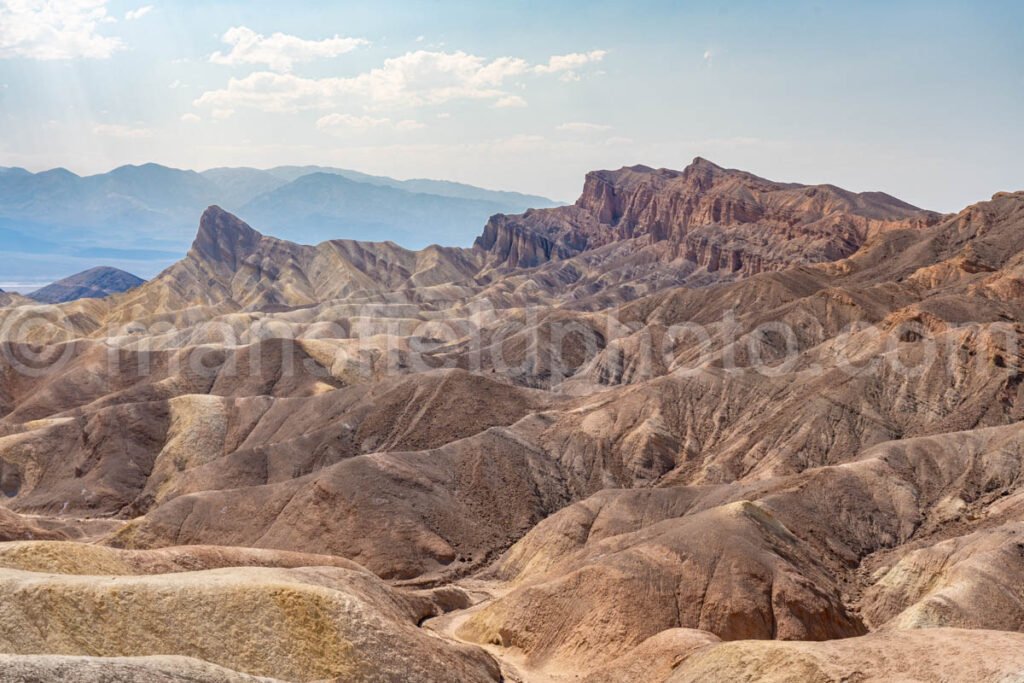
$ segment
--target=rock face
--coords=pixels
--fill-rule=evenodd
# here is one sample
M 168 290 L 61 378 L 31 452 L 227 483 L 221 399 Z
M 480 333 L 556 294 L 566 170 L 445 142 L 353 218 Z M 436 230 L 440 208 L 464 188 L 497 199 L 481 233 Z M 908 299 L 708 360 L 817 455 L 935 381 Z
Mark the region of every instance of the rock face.
M 850 255 L 875 233 L 894 229 L 922 227 L 936 223 L 940 217 L 881 193 L 855 194 L 830 185 L 808 186 L 772 182 L 744 172 L 724 169 L 699 157 L 683 171 L 634 166 L 612 171 L 589 172 L 582 193 L 575 206 L 533 211 L 517 216 L 498 215 L 491 219 L 475 246 L 487 252 L 490 264 L 499 267 L 531 267 L 553 260 L 563 260 L 582 251 L 628 240 L 641 239 L 646 243 L 665 243 L 665 248 L 709 273 L 749 275 L 802 263 L 837 260 Z
M 31 293 L 27 296 L 37 302 L 52 304 L 64 303 L 86 298 L 104 298 L 112 294 L 125 292 L 142 285 L 145 281 L 127 272 L 112 267 L 97 267 L 55 282 Z
M 639 168 L 591 174 L 578 205 L 492 219 L 475 250 L 432 248 L 414 253 L 389 244 L 337 240 L 310 247 L 266 236 L 215 206 L 206 211 L 189 255 L 157 278 L 127 293 L 51 306 L 0 308 L 0 549 L 0 670 L 6 678 L 60 676 L 74 666 L 81 680 L 439 680 L 598 681 L 783 680 L 1010 680 L 1022 670 L 1024 552 L 1024 193 L 1002 193 L 944 218 L 883 195 L 774 183 L 699 160 L 681 173 Z

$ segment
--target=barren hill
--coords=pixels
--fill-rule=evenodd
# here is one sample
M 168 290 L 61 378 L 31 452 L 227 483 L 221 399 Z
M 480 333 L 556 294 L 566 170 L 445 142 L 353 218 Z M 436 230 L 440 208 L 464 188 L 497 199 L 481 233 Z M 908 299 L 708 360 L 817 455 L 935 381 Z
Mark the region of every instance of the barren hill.
M 410 680 L 620 681 L 761 680 L 1012 680 L 1021 670 L 1024 495 L 1021 420 L 1024 415 L 1024 193 L 1001 193 L 949 217 L 923 211 L 883 194 L 777 183 L 699 160 L 680 173 L 641 167 L 591 173 L 577 205 L 492 218 L 474 249 L 405 250 L 393 244 L 336 240 L 309 247 L 263 235 L 216 206 L 206 210 L 186 258 L 132 292 L 41 309 L 17 305 L 0 308 L 0 473 L 4 538 L 23 542 L 0 545 L 0 588 L 10 609 L 0 625 L 0 672 L 29 678 L 80 666 L 80 680 L 130 680 L 144 671 L 155 680 L 372 680 L 403 675 Z M 28 630 L 37 612 L 49 618 L 46 635 Z

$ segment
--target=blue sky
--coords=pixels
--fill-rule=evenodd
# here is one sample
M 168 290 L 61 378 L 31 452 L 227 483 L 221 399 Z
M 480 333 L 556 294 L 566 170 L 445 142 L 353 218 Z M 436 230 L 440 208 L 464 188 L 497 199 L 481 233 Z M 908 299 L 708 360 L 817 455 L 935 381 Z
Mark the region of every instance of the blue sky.
M 881 189 L 928 208 L 951 211 L 1001 190 L 1024 188 L 1024 40 L 1024 3 L 1014 2 L 527 2 L 173 2 L 158 0 L 0 0 L 0 165 L 43 169 L 61 165 L 83 174 L 147 160 L 196 170 L 223 165 L 327 164 L 398 177 L 435 177 L 573 200 L 587 170 L 638 163 L 680 168 L 696 155 L 779 180 L 833 183 L 856 190 Z

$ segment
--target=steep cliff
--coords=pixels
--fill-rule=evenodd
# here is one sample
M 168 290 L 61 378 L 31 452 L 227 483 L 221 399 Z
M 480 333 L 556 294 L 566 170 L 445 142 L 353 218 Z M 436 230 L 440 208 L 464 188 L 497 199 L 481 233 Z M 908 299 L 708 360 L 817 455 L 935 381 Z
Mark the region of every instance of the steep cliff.
M 742 171 L 725 169 L 699 157 L 682 171 L 635 166 L 612 171 L 595 171 L 586 175 L 582 194 L 574 206 L 532 211 L 518 216 L 494 215 L 475 245 L 486 252 L 491 266 L 501 268 L 529 267 L 553 260 L 562 260 L 586 250 L 628 240 L 641 240 L 649 244 L 664 243 L 668 259 L 683 257 L 709 273 L 721 272 L 748 275 L 796 264 L 838 260 L 852 254 L 873 234 L 899 228 L 918 228 L 937 223 L 940 215 L 919 209 L 883 193 L 853 193 L 831 185 L 810 186 L 773 182 Z

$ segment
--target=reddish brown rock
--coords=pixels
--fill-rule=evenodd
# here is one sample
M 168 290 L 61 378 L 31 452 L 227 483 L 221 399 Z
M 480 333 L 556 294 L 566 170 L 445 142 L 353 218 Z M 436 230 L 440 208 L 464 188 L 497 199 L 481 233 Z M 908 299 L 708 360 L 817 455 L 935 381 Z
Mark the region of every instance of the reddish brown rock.
M 649 244 L 666 242 L 674 253 L 710 273 L 750 275 L 796 264 L 838 260 L 855 252 L 865 241 L 877 233 L 900 228 L 919 228 L 938 223 L 939 215 L 919 209 L 882 193 L 851 193 L 831 185 L 813 186 L 777 183 L 740 171 L 724 169 L 699 157 L 683 171 L 634 166 L 612 171 L 598 171 L 587 174 L 582 194 L 574 206 L 532 211 L 519 216 L 494 216 L 475 245 L 488 253 L 489 263 L 500 268 L 532 267 L 553 260 L 563 260 L 586 250 L 637 238 Z

